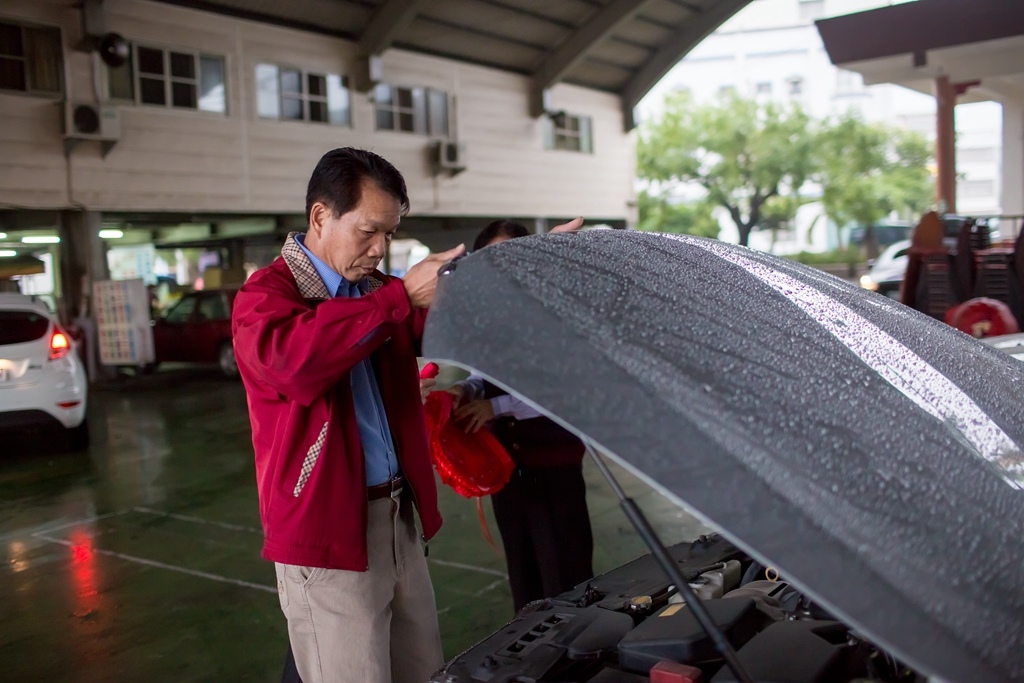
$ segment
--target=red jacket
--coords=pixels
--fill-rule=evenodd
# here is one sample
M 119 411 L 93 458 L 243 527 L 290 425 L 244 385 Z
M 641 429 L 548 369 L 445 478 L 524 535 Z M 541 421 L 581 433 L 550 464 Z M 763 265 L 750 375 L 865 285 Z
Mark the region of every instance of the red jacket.
M 254 274 L 235 296 L 232 325 L 236 359 L 247 394 L 252 430 L 261 518 L 265 536 L 263 558 L 293 565 L 364 571 L 368 568 L 366 535 L 367 515 L 365 464 L 349 380 L 351 367 L 371 356 L 402 472 L 411 488 L 426 539 L 432 537 L 442 525 L 419 391 L 417 358 L 426 310 L 412 308 L 401 281 L 376 272 L 369 280 L 370 293 L 358 298 L 330 298 L 323 283 L 295 240 L 290 235 L 279 259 Z

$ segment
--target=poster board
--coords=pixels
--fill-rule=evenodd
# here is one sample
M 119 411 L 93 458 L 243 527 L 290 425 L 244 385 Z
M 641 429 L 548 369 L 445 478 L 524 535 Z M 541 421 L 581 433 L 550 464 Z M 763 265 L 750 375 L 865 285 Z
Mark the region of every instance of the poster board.
M 155 357 L 150 315 L 149 298 L 145 283 L 142 279 L 99 281 L 93 284 L 93 299 L 98 329 L 98 343 L 101 363 L 105 365 L 143 365 L 154 361 Z

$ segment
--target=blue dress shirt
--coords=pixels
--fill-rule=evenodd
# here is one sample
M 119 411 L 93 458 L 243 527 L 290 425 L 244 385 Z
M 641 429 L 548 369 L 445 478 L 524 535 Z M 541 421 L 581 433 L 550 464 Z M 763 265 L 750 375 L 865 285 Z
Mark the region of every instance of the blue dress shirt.
M 355 411 L 366 464 L 366 484 L 371 486 L 387 482 L 398 473 L 398 464 L 391 433 L 376 378 L 369 357 L 353 367 L 350 374 Z M 363 294 L 359 283 L 351 283 L 310 252 L 304 245 L 304 235 L 297 235 L 296 240 L 313 265 L 332 297 L 357 297 Z

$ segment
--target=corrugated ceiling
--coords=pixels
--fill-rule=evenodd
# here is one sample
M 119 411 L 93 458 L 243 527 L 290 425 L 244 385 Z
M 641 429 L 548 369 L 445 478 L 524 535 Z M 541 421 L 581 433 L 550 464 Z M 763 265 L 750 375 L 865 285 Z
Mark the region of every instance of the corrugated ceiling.
M 340 36 L 360 43 L 369 33 L 375 37 L 374 50 L 398 47 L 534 76 L 538 91 L 560 81 L 620 94 L 627 111 L 689 50 L 751 0 L 287 0 L 161 0 L 175 4 Z

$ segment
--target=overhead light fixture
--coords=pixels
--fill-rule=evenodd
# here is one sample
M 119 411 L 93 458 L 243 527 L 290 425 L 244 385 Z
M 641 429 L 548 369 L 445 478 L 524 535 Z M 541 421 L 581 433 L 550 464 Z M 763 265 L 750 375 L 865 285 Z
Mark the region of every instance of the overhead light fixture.
M 0 258 L 5 257 L 13 257 L 17 256 L 17 252 L 14 250 L 0 250 Z
M 118 229 L 104 229 L 99 231 L 99 237 L 103 239 L 118 239 L 123 237 L 124 235 L 123 231 Z
M 21 243 L 32 244 L 55 244 L 61 241 L 59 236 L 49 235 L 43 235 L 41 236 L 26 236 L 21 238 Z
M 0 232 L 0 239 L 6 239 L 8 235 L 4 232 Z

